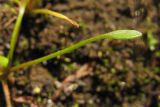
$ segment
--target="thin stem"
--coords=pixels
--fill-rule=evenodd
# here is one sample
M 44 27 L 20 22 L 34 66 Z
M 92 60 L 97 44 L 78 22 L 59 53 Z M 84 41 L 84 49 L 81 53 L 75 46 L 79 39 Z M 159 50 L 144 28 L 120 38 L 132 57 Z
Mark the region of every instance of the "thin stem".
M 116 30 L 118 31 L 114 31 L 109 33 L 96 36 L 93 37 L 85 40 L 81 41 L 80 42 L 70 46 L 67 48 L 61 50 L 54 53 L 52 53 L 46 56 L 30 61 L 26 62 L 11 68 L 10 70 L 12 71 L 16 71 L 16 70 L 24 68 L 38 63 L 54 58 L 58 56 L 60 56 L 64 54 L 68 53 L 85 45 L 89 43 L 103 39 L 122 39 L 120 40 L 127 39 L 132 39 L 138 37 L 142 35 L 140 32 L 133 30 Z
M 26 7 L 28 3 L 28 0 L 25 0 L 24 4 L 23 2 L 22 5 L 20 8 L 19 13 L 15 26 L 11 37 L 10 48 L 8 56 L 9 62 L 8 66 L 10 66 L 12 61 L 15 48 L 15 47 L 17 40 L 20 30 L 22 22 L 23 16 L 24 16 Z
M 62 19 L 66 20 L 72 24 L 77 27 L 79 27 L 79 24 L 66 16 L 62 14 L 51 10 L 45 9 L 36 9 L 32 11 L 33 13 L 40 14 L 46 14 L 54 16 Z
M 10 49 L 8 55 L 8 61 L 9 59 L 7 66 L 8 67 L 10 66 L 12 61 L 15 48 L 15 47 L 19 33 L 22 21 L 25 11 L 25 9 L 27 5 L 27 2 L 29 0 L 26 0 L 26 2 L 24 2 L 24 5 L 22 2 L 22 6 L 20 8 L 18 17 L 14 28 L 13 32 L 11 36 Z M 9 88 L 6 80 L 2 80 L 1 83 L 2 81 L 3 92 L 4 90 L 5 99 L 7 107 L 12 107 L 12 105 L 11 101 Z M 15 0 L 13 1 L 19 4 L 19 1 L 17 0 Z
M 5 99 L 7 107 L 12 107 L 11 99 L 10 94 L 9 88 L 7 83 L 6 80 L 2 80 L 1 83 L 2 81 L 3 92 L 4 90 Z
M 82 41 L 69 47 L 56 52 L 43 57 L 30 61 L 16 66 L 12 68 L 11 67 L 11 71 L 14 71 L 18 69 L 24 68 L 28 66 L 32 66 L 31 65 L 39 63 L 49 59 L 54 58 L 61 55 L 68 53 L 76 49 L 81 47 L 82 46 L 87 45 L 85 44 L 89 43 L 93 41 L 98 41 L 96 40 L 100 39 L 97 35 L 96 37 L 85 40 Z

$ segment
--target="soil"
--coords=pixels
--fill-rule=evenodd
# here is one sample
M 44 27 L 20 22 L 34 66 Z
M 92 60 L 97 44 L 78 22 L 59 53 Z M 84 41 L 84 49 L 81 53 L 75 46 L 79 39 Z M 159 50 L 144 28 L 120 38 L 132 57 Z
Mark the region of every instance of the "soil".
M 12 101 L 14 107 L 160 107 L 160 55 L 157 53 L 160 53 L 160 0 L 46 0 L 39 5 L 39 7 L 48 8 L 62 13 L 78 22 L 80 24 L 80 28 L 76 28 L 63 20 L 57 18 L 41 15 L 26 15 L 23 21 L 19 39 L 14 57 L 13 65 L 32 60 L 64 48 L 84 39 L 100 34 L 112 31 L 118 29 L 135 29 L 143 32 L 143 37 L 135 40 L 122 41 L 118 40 L 104 40 L 89 44 L 73 52 L 33 66 L 23 70 L 12 73 L 8 79 Z M 0 54 L 4 55 L 8 54 L 10 37 L 17 17 L 17 14 L 10 10 L 7 6 L 4 8 L 5 1 L 3 0 L 0 6 Z M 153 46 L 156 48 L 154 50 L 150 49 L 148 33 L 151 32 L 153 37 L 159 42 Z M 0 101 L 0 107 L 5 107 L 3 91 L 0 85 Z

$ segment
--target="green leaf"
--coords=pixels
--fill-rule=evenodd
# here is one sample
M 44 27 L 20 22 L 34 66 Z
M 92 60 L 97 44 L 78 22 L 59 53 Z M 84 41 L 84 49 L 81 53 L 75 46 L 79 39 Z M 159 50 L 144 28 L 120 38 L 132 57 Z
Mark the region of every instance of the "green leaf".
M 19 34 L 21 27 L 22 22 L 26 9 L 27 5 L 29 2 L 29 0 L 24 0 L 24 3 L 23 1 L 20 7 L 18 16 L 13 30 L 11 37 L 10 45 L 10 49 L 8 55 L 9 62 L 8 66 L 10 66 L 11 62 L 12 62 L 13 56 L 15 49 L 15 48 Z
M 13 71 L 23 68 L 39 63 L 50 59 L 54 58 L 58 56 L 60 56 L 73 51 L 76 49 L 77 49 L 89 43 L 104 39 L 118 39 L 123 40 L 132 39 L 142 36 L 142 33 L 138 32 L 140 31 L 132 30 L 118 30 L 116 31 L 115 31 L 108 33 L 100 35 L 94 36 L 91 38 L 84 40 L 81 41 L 66 48 L 50 54 L 37 59 L 32 60 L 21 64 L 11 68 L 11 71 Z
M 3 67 L 7 67 L 8 66 L 8 62 L 9 62 L 8 58 L 4 57 L 5 56 L 0 56 L 0 66 Z
M 106 38 L 111 39 L 118 39 L 123 40 L 128 39 L 132 39 L 142 36 L 142 33 L 138 31 L 134 30 L 118 30 L 105 34 L 109 36 L 106 36 Z

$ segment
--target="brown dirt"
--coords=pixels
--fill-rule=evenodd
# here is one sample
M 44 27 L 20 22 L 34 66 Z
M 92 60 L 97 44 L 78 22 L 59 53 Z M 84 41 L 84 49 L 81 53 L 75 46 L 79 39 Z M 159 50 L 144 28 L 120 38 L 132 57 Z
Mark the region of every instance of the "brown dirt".
M 159 63 L 160 57 L 156 56 L 156 53 L 160 51 L 160 42 L 156 45 L 156 49 L 152 51 L 149 49 L 147 33 L 153 30 L 153 34 L 155 38 L 160 41 L 160 29 L 159 31 L 160 23 L 160 4 L 159 0 L 82 0 L 47 0 L 40 5 L 40 6 L 60 12 L 72 18 L 80 23 L 80 28 L 76 28 L 66 22 L 56 18 L 39 15 L 37 16 L 31 16 L 27 15 L 24 19 L 22 29 L 20 35 L 19 42 L 17 46 L 14 60 L 14 64 L 34 59 L 58 50 L 77 42 L 95 35 L 118 29 L 136 29 L 143 32 L 144 36 L 139 39 L 127 41 L 113 40 L 115 41 L 105 40 L 89 44 L 69 54 L 64 55 L 31 67 L 23 71 L 17 71 L 16 73 L 12 73 L 8 81 L 12 95 L 12 100 L 15 107 L 63 107 L 142 107 L 160 107 L 160 61 Z M 6 55 L 9 48 L 9 40 L 15 21 L 17 15 L 1 5 L 0 6 L 0 54 Z M 88 69 L 84 69 L 82 68 L 87 65 Z M 80 75 L 82 71 L 86 75 Z M 58 93 L 58 96 L 54 96 Z

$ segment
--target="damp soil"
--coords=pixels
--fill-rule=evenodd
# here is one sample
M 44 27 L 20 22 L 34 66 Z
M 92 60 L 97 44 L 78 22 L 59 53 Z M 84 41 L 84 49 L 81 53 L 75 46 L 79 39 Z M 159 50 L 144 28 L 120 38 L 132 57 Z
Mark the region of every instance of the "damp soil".
M 143 37 L 135 40 L 122 41 L 118 40 L 104 40 L 88 44 L 85 46 L 70 53 L 30 67 L 24 70 L 20 70 L 11 74 L 8 79 L 11 95 L 11 99 L 14 107 L 160 107 L 160 55 L 157 54 L 160 53 L 160 0 L 47 0 L 38 5 L 41 7 L 48 8 L 62 13 L 78 22 L 81 28 L 77 28 L 62 20 L 53 17 L 40 15 L 26 15 L 23 21 L 19 39 L 14 56 L 13 66 L 14 65 L 40 57 L 64 48 L 87 38 L 117 29 L 135 29 L 143 32 Z M 0 3 L 0 54 L 4 55 L 8 54 L 10 37 L 17 17 L 17 14 L 10 10 L 7 6 L 4 9 L 4 3 Z M 153 36 L 158 42 L 153 50 L 150 49 L 148 34 L 151 31 Z M 0 85 L 0 101 L 0 107 L 5 107 L 4 98 L 2 88 Z

